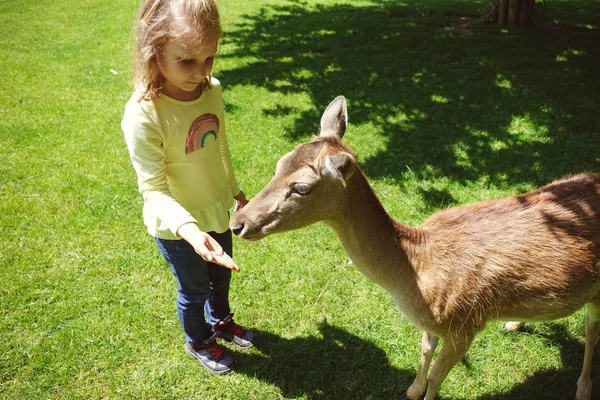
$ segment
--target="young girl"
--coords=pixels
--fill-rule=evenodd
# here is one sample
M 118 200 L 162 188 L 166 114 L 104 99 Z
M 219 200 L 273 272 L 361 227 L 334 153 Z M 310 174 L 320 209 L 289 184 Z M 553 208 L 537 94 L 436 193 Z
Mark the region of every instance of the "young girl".
M 141 7 L 137 41 L 137 52 L 134 64 L 134 80 L 136 91 L 126 105 L 122 125 L 133 166 L 137 174 L 139 189 L 144 199 L 144 221 L 178 282 L 177 311 L 187 341 L 185 349 L 209 371 L 218 374 L 228 373 L 234 367 L 234 359 L 217 343 L 216 338 L 221 338 L 243 349 L 252 346 L 253 334 L 233 321 L 228 299 L 231 270 L 240 270 L 232 258 L 232 237 L 228 227 L 230 208 L 235 204 L 235 212 L 247 203 L 245 195 L 240 189 L 234 175 L 224 125 L 224 111 L 220 83 L 210 75 L 221 32 L 218 13 L 214 0 L 145 0 Z

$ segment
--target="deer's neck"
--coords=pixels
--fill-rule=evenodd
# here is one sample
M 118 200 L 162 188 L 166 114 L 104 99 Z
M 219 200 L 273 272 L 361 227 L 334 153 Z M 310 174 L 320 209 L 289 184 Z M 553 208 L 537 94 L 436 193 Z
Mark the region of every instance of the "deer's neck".
M 401 311 L 410 322 L 424 329 L 431 324 L 433 316 L 421 290 L 419 278 L 417 272 L 421 269 L 422 260 L 428 260 L 426 234 L 419 229 L 406 226 L 396 221 L 386 212 L 361 171 L 357 171 L 348 181 L 348 195 L 339 215 L 326 222 L 334 229 L 347 253 L 361 273 L 387 290 L 394 299 Z
M 409 315 L 414 308 L 411 304 L 407 304 L 406 298 L 419 298 L 416 272 L 412 260 L 424 240 L 423 233 L 416 229 L 401 224 L 390 217 L 383 207 L 363 174 L 358 171 L 348 181 L 348 192 L 347 201 L 343 206 L 340 214 L 328 222 L 335 231 L 340 239 L 344 248 L 355 265 L 365 276 L 386 289 L 393 296 L 405 315 Z

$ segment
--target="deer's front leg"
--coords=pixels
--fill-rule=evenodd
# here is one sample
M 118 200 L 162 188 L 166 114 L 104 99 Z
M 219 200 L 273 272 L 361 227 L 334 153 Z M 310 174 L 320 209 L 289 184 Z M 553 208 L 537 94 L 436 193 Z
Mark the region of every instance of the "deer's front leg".
M 422 351 L 418 369 L 416 378 L 403 397 L 405 399 L 416 400 L 424 393 L 427 388 L 427 375 L 433 355 L 438 343 L 439 338 L 425 331 L 424 330 L 422 338 Z
M 474 337 L 472 336 L 466 336 L 468 337 L 456 338 L 449 338 L 444 340 L 441 351 L 434 364 L 429 375 L 428 381 L 428 385 L 426 393 L 425 400 L 434 400 L 440 386 L 453 366 L 459 361 L 468 350 Z

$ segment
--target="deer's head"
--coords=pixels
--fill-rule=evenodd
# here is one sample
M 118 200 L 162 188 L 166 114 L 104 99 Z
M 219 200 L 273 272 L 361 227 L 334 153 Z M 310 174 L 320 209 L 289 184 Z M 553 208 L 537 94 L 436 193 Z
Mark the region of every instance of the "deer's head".
M 345 98 L 339 95 L 326 109 L 321 119 L 320 135 L 309 143 L 301 144 L 280 159 L 277 164 L 275 176 L 247 205 L 232 217 L 230 224 L 233 233 L 246 240 L 258 240 L 270 234 L 297 229 L 319 221 L 330 219 L 339 213 L 344 201 L 347 181 L 356 170 L 355 156 L 341 141 L 347 126 L 347 114 Z

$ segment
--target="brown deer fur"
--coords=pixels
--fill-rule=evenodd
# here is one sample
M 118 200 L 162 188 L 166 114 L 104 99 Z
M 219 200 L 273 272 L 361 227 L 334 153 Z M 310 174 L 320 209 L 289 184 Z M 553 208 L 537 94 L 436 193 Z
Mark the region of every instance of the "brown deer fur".
M 467 351 L 475 336 L 489 320 L 549 320 L 568 316 L 587 303 L 586 344 L 583 370 L 577 386 L 577 400 L 591 399 L 591 359 L 600 324 L 600 175 L 584 174 L 564 178 L 529 193 L 452 208 L 434 214 L 419 227 L 409 227 L 391 218 L 384 209 L 356 162 L 353 153 L 342 141 L 347 119 L 345 100 L 341 95 L 329 105 L 321 120 L 321 136 L 285 155 L 278 163 L 275 177 L 247 206 L 233 216 L 231 223 L 232 230 L 244 239 L 257 240 L 269 234 L 299 228 L 321 220 L 333 228 L 353 262 L 364 275 L 386 289 L 409 321 L 423 330 L 422 354 L 416 378 L 403 398 L 416 399 L 425 393 L 425 400 L 433 400 L 445 376 Z M 443 342 L 442 349 L 430 372 L 429 367 L 439 337 Z

